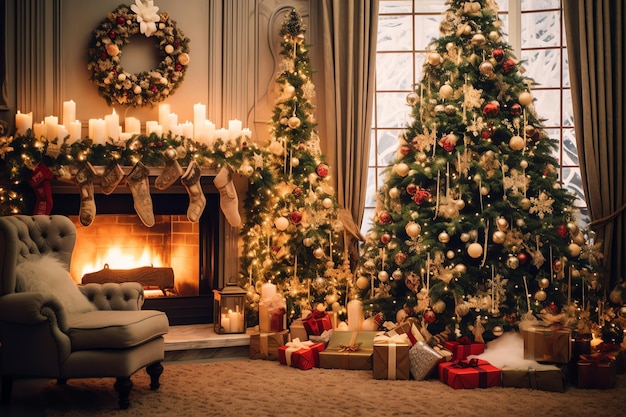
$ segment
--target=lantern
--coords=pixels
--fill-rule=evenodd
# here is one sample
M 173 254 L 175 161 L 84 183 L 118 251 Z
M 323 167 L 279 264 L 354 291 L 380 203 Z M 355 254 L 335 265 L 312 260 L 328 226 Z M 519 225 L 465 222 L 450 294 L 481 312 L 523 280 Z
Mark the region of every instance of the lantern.
M 214 327 L 214 331 L 219 334 L 232 333 L 245 333 L 246 329 L 245 322 L 245 303 L 246 291 L 235 284 L 233 277 L 228 284 L 220 290 L 213 290 L 214 294 L 214 315 L 213 319 Z

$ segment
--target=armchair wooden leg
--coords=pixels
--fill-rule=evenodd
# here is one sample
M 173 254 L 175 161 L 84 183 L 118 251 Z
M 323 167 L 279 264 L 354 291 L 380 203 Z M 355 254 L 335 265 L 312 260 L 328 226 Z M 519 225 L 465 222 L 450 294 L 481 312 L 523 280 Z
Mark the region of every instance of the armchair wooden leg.
M 5 404 L 5 405 L 10 403 L 11 399 L 13 384 L 13 377 L 4 376 L 3 375 L 1 385 L 2 383 L 1 390 L 0 399 L 0 403 Z
M 153 390 L 159 389 L 160 385 L 159 378 L 162 373 L 164 368 L 160 362 L 158 362 L 147 366 L 146 371 L 150 377 L 151 380 L 150 387 Z
M 131 389 L 132 391 L 133 384 L 132 380 L 128 377 L 117 377 L 114 387 L 118 394 L 119 400 L 119 405 L 120 409 L 126 409 L 130 406 L 129 396 Z

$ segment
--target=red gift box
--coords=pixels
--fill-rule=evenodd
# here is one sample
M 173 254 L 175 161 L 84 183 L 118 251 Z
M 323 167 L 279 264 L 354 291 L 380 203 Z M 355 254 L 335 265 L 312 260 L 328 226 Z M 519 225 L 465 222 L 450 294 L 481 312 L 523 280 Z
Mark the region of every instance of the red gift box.
M 307 341 L 302 342 L 298 339 L 294 339 L 294 340 L 279 348 L 278 351 L 279 360 L 281 364 L 297 368 L 303 370 L 307 370 L 315 367 L 319 367 L 319 353 L 324 350 L 324 343 Z
M 303 324 L 306 331 L 308 335 L 314 335 L 319 336 L 326 330 L 332 330 L 332 323 L 328 314 L 326 311 L 315 310 L 307 317 L 303 319 Z
M 446 384 L 455 389 L 464 389 L 485 388 L 501 386 L 502 371 L 486 361 L 475 358 L 468 360 L 458 360 L 451 362 L 447 362 L 439 363 L 439 379 Z
M 270 332 L 280 332 L 284 330 L 285 326 L 285 316 L 286 310 L 282 308 L 279 308 L 272 311 L 270 315 Z
M 478 355 L 484 353 L 484 349 L 485 347 L 484 343 L 478 343 L 472 342 L 468 337 L 463 337 L 455 341 L 444 341 L 444 348 L 453 353 L 453 360 L 460 360 L 464 359 L 468 356 L 473 355 Z
M 597 353 L 588 355 L 581 355 L 577 363 L 578 367 L 578 388 L 587 389 L 591 388 L 602 389 L 609 389 L 615 386 L 617 379 L 617 368 L 615 358 L 611 353 Z

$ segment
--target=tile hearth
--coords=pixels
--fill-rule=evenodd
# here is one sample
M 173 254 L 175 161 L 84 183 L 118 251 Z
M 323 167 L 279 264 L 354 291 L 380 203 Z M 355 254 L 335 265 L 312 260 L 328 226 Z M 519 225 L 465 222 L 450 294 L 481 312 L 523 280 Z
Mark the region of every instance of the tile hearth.
M 251 328 L 247 333 L 241 334 L 216 334 L 213 329 L 213 324 L 195 324 L 191 325 L 180 325 L 170 326 L 169 333 L 165 335 L 165 361 L 192 361 L 225 360 L 240 358 L 245 357 L 249 357 L 249 343 Z

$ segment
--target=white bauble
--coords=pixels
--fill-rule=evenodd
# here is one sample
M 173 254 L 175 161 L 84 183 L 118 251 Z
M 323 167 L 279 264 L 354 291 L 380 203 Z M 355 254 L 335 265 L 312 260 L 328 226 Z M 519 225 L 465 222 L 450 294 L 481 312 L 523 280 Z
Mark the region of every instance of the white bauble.
M 362 322 L 361 326 L 361 330 L 368 331 L 376 331 L 380 328 L 379 327 L 375 320 L 371 317 L 369 317 Z
M 287 218 L 283 217 L 280 217 L 275 220 L 275 226 L 279 231 L 283 231 L 286 230 L 289 225 L 289 221 Z
M 383 270 L 378 273 L 378 278 L 381 282 L 385 282 L 388 281 L 389 277 L 389 275 L 387 271 L 386 271 Z
M 406 177 L 408 174 L 410 169 L 408 165 L 404 163 L 400 163 L 396 165 L 395 164 L 394 169 L 396 173 L 397 174 L 402 177 Z

